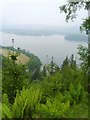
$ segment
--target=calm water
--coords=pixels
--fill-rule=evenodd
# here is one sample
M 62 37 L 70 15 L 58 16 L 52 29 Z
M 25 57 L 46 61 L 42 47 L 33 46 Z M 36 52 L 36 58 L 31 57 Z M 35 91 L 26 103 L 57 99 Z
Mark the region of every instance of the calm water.
M 15 40 L 15 48 L 18 47 L 19 47 L 23 49 L 29 50 L 32 54 L 33 53 L 39 57 L 44 64 L 49 63 L 51 60 L 52 55 L 54 57 L 54 61 L 57 65 L 61 65 L 67 54 L 69 57 L 72 54 L 74 54 L 78 62 L 78 60 L 77 49 L 78 45 L 82 45 L 87 46 L 87 43 L 85 42 L 79 42 L 69 41 L 64 39 L 64 36 L 60 35 L 44 36 L 32 36 L 18 35 L 14 34 L 2 33 L 2 42 L 0 39 L 0 44 L 4 46 L 12 46 L 12 38 L 16 39 Z M 48 55 L 48 60 L 46 56 Z

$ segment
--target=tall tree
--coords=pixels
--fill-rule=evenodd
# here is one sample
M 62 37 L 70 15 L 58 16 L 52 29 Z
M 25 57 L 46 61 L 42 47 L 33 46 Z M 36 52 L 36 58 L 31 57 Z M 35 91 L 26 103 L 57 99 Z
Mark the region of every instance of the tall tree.
M 63 69 L 67 67 L 69 67 L 69 60 L 67 55 L 64 61 L 63 60 L 62 69 Z

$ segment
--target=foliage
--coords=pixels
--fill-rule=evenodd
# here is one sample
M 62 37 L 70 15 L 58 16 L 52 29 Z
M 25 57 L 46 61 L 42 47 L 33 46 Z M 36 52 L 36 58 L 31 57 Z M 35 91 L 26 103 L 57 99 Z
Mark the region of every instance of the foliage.
M 78 53 L 80 56 L 81 64 L 82 68 L 83 66 L 84 68 L 87 72 L 88 66 L 88 48 L 81 45 L 79 46 L 78 47 Z
M 31 80 L 41 80 L 42 79 L 42 75 L 40 69 L 38 67 L 31 75 Z
M 73 1 L 69 0 L 67 4 L 65 5 L 60 6 L 60 11 L 65 13 L 66 15 L 66 20 L 67 22 L 70 18 L 72 20 L 77 17 L 77 14 L 78 10 L 85 8 L 83 9 L 88 10 L 90 10 L 90 0 L 83 1 L 85 0 L 81 1 Z M 90 54 L 89 56 L 90 52 L 90 43 L 88 46 L 88 53 L 87 50 L 85 50 L 84 50 L 82 46 L 79 48 L 79 54 L 81 55 L 81 59 L 85 60 L 84 61 L 84 65 L 87 64 L 87 60 L 88 62 L 88 74 L 90 71 Z M 84 17 L 84 20 L 80 27 L 81 32 L 84 31 L 86 31 L 86 35 L 87 33 L 89 36 L 90 24 L 90 15 L 89 17 L 85 19 Z M 85 52 L 86 51 L 87 52 L 88 56 L 87 59 L 85 55 L 85 58 L 84 56 L 86 53 Z M 90 80 L 90 75 L 88 76 L 89 78 Z M 87 68 L 87 65 L 86 66 Z
M 27 64 L 27 69 L 28 69 L 30 73 L 32 73 L 36 70 L 41 67 L 42 64 L 39 58 L 32 53 L 29 53 L 31 52 L 24 50 L 26 49 L 19 49 L 21 48 L 16 49 L 12 47 L 11 46 L 7 47 L 2 46 L 3 50 L 4 49 L 8 48 L 6 49 L 14 51 L 17 53 L 21 53 L 24 54 L 30 58 L 30 60 Z
M 48 97 L 51 97 L 56 95 L 56 93 L 62 90 L 62 78 L 61 74 L 57 73 L 55 75 L 51 76 L 49 76 L 45 77 L 43 81 L 41 81 L 41 86 L 43 90 L 43 94 Z M 45 90 L 45 88 L 46 88 L 46 89 Z
M 74 56 L 73 53 L 69 59 L 67 55 L 65 59 L 66 60 L 64 60 L 62 65 L 61 68 L 62 70 L 66 68 L 70 68 L 69 67 L 72 69 L 76 69 L 76 59 L 75 61 Z
M 60 12 L 64 12 L 66 15 L 66 21 L 69 22 L 67 21 L 71 19 L 72 20 L 77 17 L 78 13 L 77 14 L 78 10 L 85 8 L 84 9 L 88 11 L 89 9 L 90 11 L 90 0 L 75 1 L 69 0 L 67 4 L 60 6 Z M 81 46 L 79 48 L 79 52 L 80 58 L 83 62 L 81 63 L 85 66 L 84 67 L 88 73 L 88 81 L 90 78 L 90 73 L 89 75 L 90 71 L 90 44 L 88 44 L 88 49 L 84 48 Z M 86 35 L 87 33 L 89 37 L 90 35 L 89 36 L 90 25 L 90 15 L 89 17 L 85 19 L 84 17 L 84 20 L 80 27 L 81 32 L 84 31 L 86 31 Z M 90 82 L 88 82 L 88 88 L 90 88 Z M 88 72 L 87 70 L 88 68 Z M 88 91 L 90 91 L 89 89 Z
M 8 117 L 9 118 L 20 118 L 18 119 L 25 118 L 63 118 L 61 117 L 68 118 L 83 118 L 81 117 L 87 118 L 88 116 L 87 111 L 88 113 L 88 99 L 87 95 L 88 95 L 84 88 L 84 85 L 86 84 L 82 84 L 84 80 L 84 72 L 80 73 L 80 72 L 84 70 L 80 68 L 78 71 L 77 68 L 72 70 L 72 68 L 68 68 L 68 70 L 66 70 L 66 72 L 64 76 L 62 75 L 62 71 L 59 71 L 53 75 L 44 77 L 42 81 L 32 81 L 28 87 L 26 88 L 24 87 L 19 93 L 18 91 L 15 100 L 13 104 L 10 104 L 5 93 L 3 96 L 3 108 L 4 106 L 3 114 L 2 114 L 4 118 Z M 63 87 L 65 88 L 67 89 L 63 89 Z M 65 78 L 65 82 L 64 80 Z
M 28 56 L 29 58 L 30 56 L 30 61 L 27 63 L 28 69 L 30 73 L 34 72 L 36 69 L 40 68 L 42 64 L 39 58 L 32 53 L 30 53 L 30 52 L 23 49 L 24 50 L 19 49 L 19 53 L 20 52 Z
M 62 67 L 57 70 L 56 70 L 54 74 L 48 76 L 46 75 L 42 77 L 42 81 L 39 77 L 39 69 L 36 70 L 38 71 L 34 74 L 33 79 L 36 79 L 36 81 L 30 81 L 26 87 L 27 79 L 27 75 L 30 72 L 26 72 L 26 67 L 21 64 L 18 64 L 11 59 L 3 57 L 2 65 L 3 65 L 3 85 L 3 101 L 1 105 L 0 103 L 0 108 L 2 105 L 2 118 L 16 118 L 20 119 L 25 118 L 23 119 L 40 118 L 87 118 L 88 116 L 88 102 L 87 83 L 88 83 L 87 79 L 87 75 L 85 71 L 82 67 L 76 65 L 76 62 L 73 55 L 72 54 L 70 58 L 66 57 L 65 61 L 63 63 Z M 13 100 L 12 98 L 13 95 Z
M 72 119 L 77 118 L 84 118 L 82 119 L 86 118 L 85 119 L 87 118 L 88 120 L 88 106 L 85 105 L 87 104 L 82 103 L 77 105 L 76 105 L 72 107 L 69 109 L 68 110 L 66 114 L 67 116 L 68 114 L 68 118 L 74 118 Z
M 31 58 L 30 56 L 30 61 L 27 63 L 28 69 L 30 72 L 31 73 L 32 73 L 39 68 L 40 70 L 41 64 L 41 63 L 37 56 L 32 56 Z
M 85 1 L 84 0 L 82 1 L 78 1 L 72 2 L 74 1 L 68 1 L 68 3 L 64 5 L 60 6 L 60 12 L 64 12 L 66 15 L 66 20 L 67 22 L 70 18 L 72 20 L 77 17 L 78 13 L 77 15 L 77 11 L 83 8 L 87 10 L 89 9 L 90 5 L 90 1 L 89 0 Z
M 11 112 L 9 107 L 5 104 L 3 104 L 2 107 L 2 118 L 12 118 L 12 112 Z
M 16 98 L 15 97 L 15 101 L 12 106 L 8 106 L 7 103 L 7 101 L 4 101 L 3 103 L 3 107 L 2 111 L 3 113 L 2 115 L 5 119 L 5 117 L 10 118 L 11 118 L 11 114 L 12 116 L 12 118 L 19 118 L 30 117 L 28 118 L 32 117 L 33 113 L 34 114 L 36 103 L 37 105 L 40 100 L 41 93 L 40 90 L 36 90 L 31 87 L 32 88 L 26 89 L 23 88 L 23 89 L 20 94 L 18 92 Z
M 7 93 L 7 95 L 8 95 L 10 100 L 13 101 L 14 98 L 16 94 L 17 90 L 21 90 L 23 85 L 23 83 L 27 77 L 26 70 L 25 66 L 24 65 L 15 63 L 12 59 L 7 58 L 3 57 L 2 64 L 2 91 L 3 93 Z
M 3 94 L 2 99 L 3 100 L 2 103 L 2 118 L 12 118 L 12 113 L 10 107 L 11 106 L 9 102 L 9 100 L 7 94 Z
M 70 87 L 70 90 L 65 92 L 64 94 L 58 91 L 54 96 L 45 96 L 45 94 L 43 94 L 43 90 L 40 87 L 35 89 L 36 88 L 31 86 L 29 89 L 22 88 L 24 89 L 20 92 L 22 93 L 17 93 L 17 95 L 15 99 L 15 102 L 12 104 L 13 105 L 8 107 L 7 103 L 6 101 L 6 105 L 4 101 L 3 106 L 3 114 L 2 114 L 5 119 L 6 115 L 8 118 L 26 118 L 56 118 L 65 117 L 65 118 L 69 117 L 73 117 L 72 115 L 75 111 L 75 113 L 74 117 L 78 117 L 77 118 L 79 117 L 77 116 L 82 117 L 83 114 L 81 113 L 84 113 L 84 117 L 87 117 L 87 100 L 85 100 L 87 97 L 86 92 L 85 94 L 84 90 L 82 94 L 82 88 L 80 84 L 78 85 L 78 89 L 75 89 L 73 85 L 71 83 Z M 41 102 L 44 95 L 46 101 L 45 103 Z M 79 115 L 78 114 L 77 109 L 79 109 L 81 111 Z M 72 114 L 68 114 L 66 113 L 70 113 L 70 109 L 72 112 Z M 85 105 L 84 106 L 84 107 L 81 106 Z M 83 100 L 84 98 L 84 102 Z M 50 91 L 49 92 L 50 94 Z
M 85 30 L 90 30 L 90 17 L 85 19 L 84 19 L 82 24 L 81 24 L 80 29 L 81 31 L 85 31 L 88 32 Z M 86 34 L 88 34 L 87 32 Z
M 41 119 L 42 118 L 57 118 L 64 117 L 64 113 L 69 109 L 70 105 L 69 106 L 69 101 L 65 103 L 64 101 L 64 103 L 60 101 L 60 99 L 61 95 L 57 95 L 55 98 L 51 99 L 48 98 L 46 104 L 44 104 L 38 105 L 36 110 L 38 111 L 38 114 L 40 114 Z

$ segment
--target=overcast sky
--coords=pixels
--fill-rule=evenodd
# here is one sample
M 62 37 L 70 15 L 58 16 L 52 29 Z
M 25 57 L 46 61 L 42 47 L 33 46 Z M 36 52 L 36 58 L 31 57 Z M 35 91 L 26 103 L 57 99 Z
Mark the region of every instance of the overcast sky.
M 83 10 L 79 12 L 78 19 L 75 20 L 75 22 L 71 22 L 67 23 L 65 21 L 65 15 L 64 13 L 60 13 L 60 11 L 59 6 L 64 4 L 67 3 L 67 0 L 1 0 L 0 9 L 2 6 L 2 11 L 0 11 L 0 17 L 1 19 L 2 17 L 2 21 L 0 18 L 0 24 L 1 23 L 4 25 L 29 25 L 33 24 L 37 25 L 35 24 L 48 25 L 56 25 L 61 26 L 61 25 L 63 26 L 68 25 L 66 26 L 70 25 L 68 26 L 80 25 L 82 20 L 82 18 L 84 18 L 88 15 L 86 10 L 85 12 L 84 10 Z

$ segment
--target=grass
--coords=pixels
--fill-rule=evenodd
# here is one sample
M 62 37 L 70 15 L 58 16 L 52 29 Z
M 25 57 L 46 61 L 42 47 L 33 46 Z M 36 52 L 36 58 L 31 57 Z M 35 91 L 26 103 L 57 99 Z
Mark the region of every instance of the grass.
M 29 57 L 24 54 L 20 53 L 20 56 L 18 58 L 18 62 L 24 64 L 25 64 L 31 59 Z M 5 49 L 1 49 L 0 47 L 0 54 L 1 54 L 6 57 L 8 56 L 8 52 L 10 51 L 11 53 L 12 51 Z

